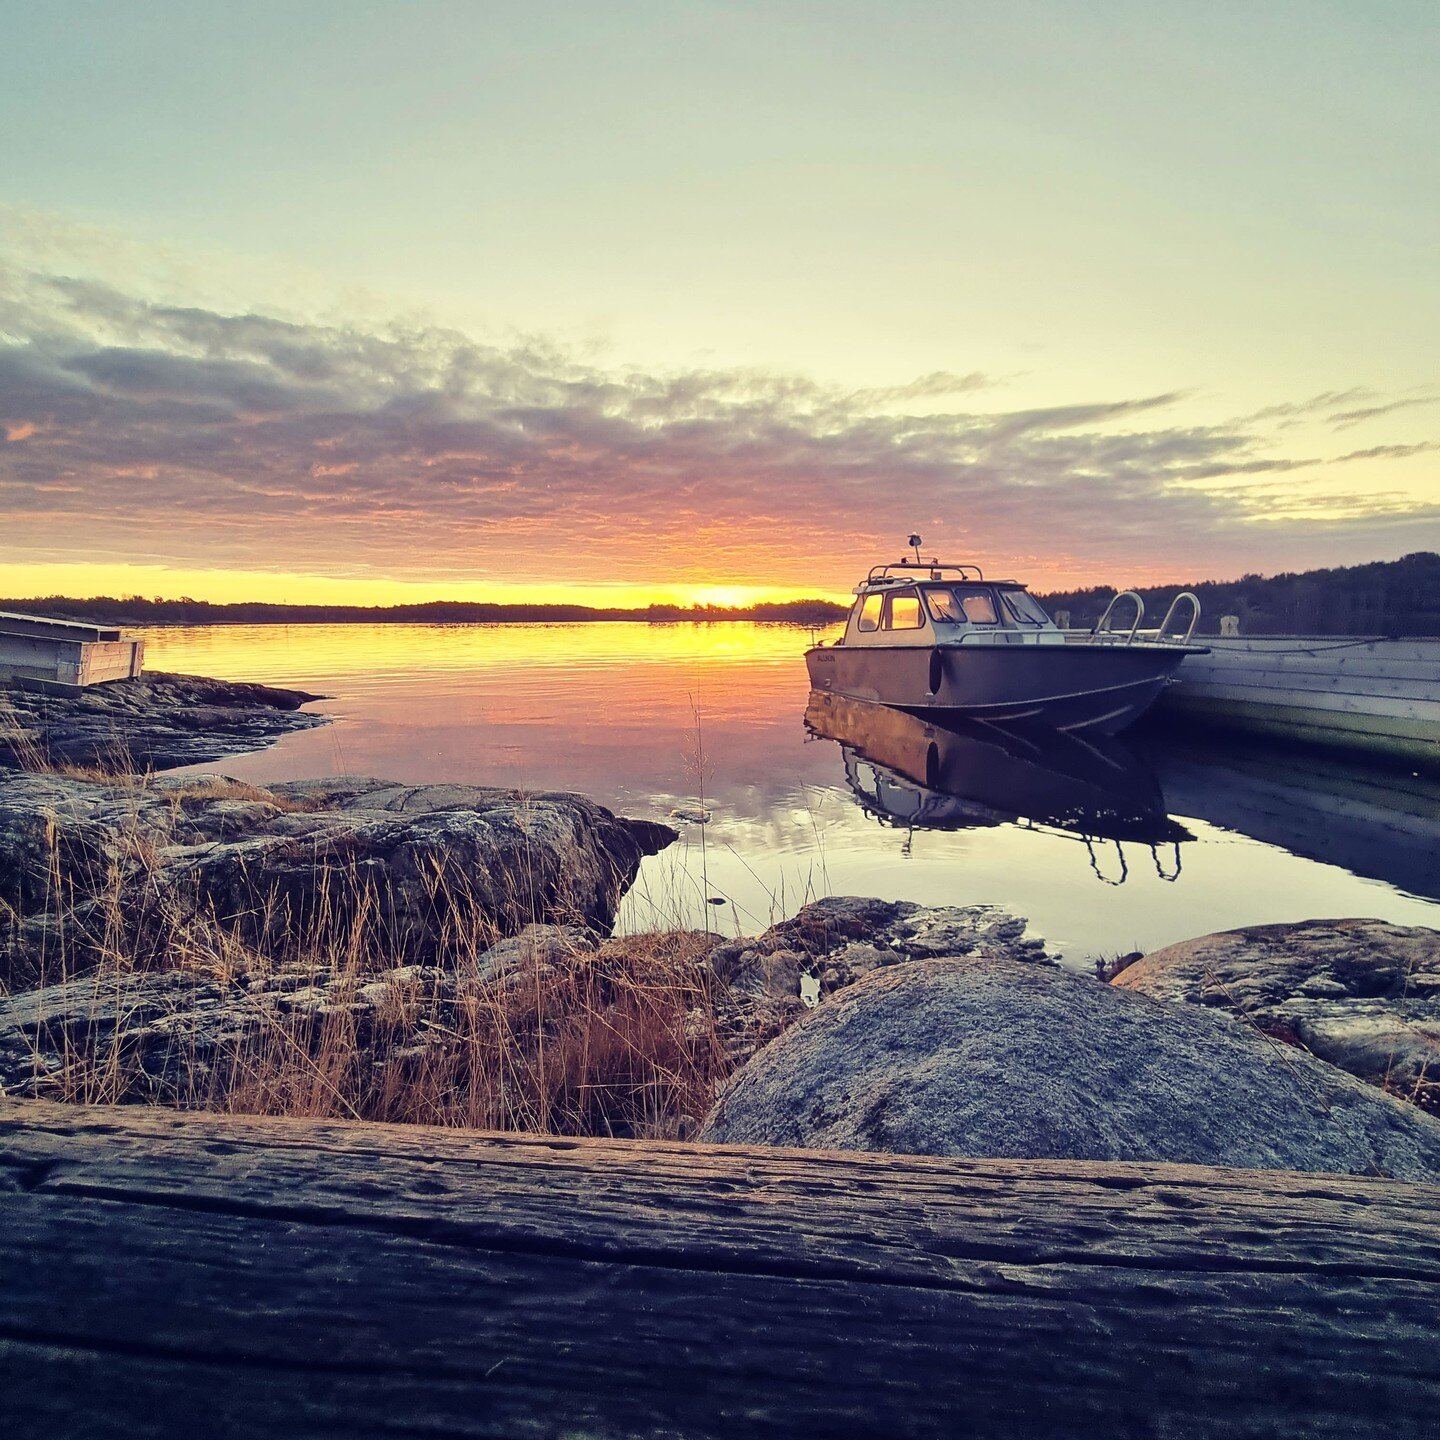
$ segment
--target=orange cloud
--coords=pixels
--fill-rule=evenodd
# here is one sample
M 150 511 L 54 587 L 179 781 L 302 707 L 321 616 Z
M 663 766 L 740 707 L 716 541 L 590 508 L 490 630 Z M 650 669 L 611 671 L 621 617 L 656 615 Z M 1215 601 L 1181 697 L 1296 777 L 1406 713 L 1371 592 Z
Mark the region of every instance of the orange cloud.
M 0 347 L 0 390 L 44 417 L 46 445 L 16 452 L 0 470 L 0 561 L 41 563 L 92 551 L 102 534 L 109 553 L 211 576 L 269 573 L 271 595 L 301 575 L 374 593 L 404 583 L 458 596 L 544 581 L 640 594 L 843 594 L 874 560 L 899 553 L 903 536 L 918 528 L 931 548 L 1037 584 L 1114 582 L 1162 572 L 1186 578 L 1353 559 L 1356 544 L 1403 554 L 1440 515 L 1432 494 L 1364 512 L 1316 506 L 1324 460 L 1274 453 L 1274 432 L 1254 416 L 1210 425 L 1180 422 L 1173 392 L 1020 410 L 960 409 L 972 386 L 934 378 L 885 390 L 851 390 L 756 371 L 672 375 L 596 367 L 553 347 L 489 347 L 452 332 L 371 331 L 159 306 L 86 282 L 52 279 L 26 317 L 35 335 Z M 6 424 L 12 441 L 32 421 Z M 1288 516 L 1283 535 L 1268 520 Z

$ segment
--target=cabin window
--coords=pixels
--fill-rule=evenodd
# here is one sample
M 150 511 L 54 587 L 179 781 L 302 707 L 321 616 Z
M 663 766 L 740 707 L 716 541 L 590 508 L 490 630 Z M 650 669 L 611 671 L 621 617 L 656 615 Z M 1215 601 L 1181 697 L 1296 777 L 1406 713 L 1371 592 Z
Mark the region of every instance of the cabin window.
M 861 607 L 857 621 L 857 630 L 865 633 L 877 631 L 880 626 L 881 609 L 883 604 L 884 596 L 880 594 L 873 594 L 866 597 Z
M 945 623 L 963 623 L 965 618 L 953 591 L 947 588 L 926 587 L 924 593 L 931 616 L 935 621 Z
M 885 628 L 892 630 L 921 628 L 924 623 L 918 591 L 913 590 L 890 595 Z
M 979 625 L 996 625 L 999 619 L 993 597 L 989 591 L 973 590 L 959 592 L 960 603 L 967 623 Z
M 1024 590 L 1006 590 L 1001 592 L 1002 598 L 1006 608 L 1014 619 L 1020 624 L 1033 625 L 1049 625 L 1049 617 L 1037 601 Z

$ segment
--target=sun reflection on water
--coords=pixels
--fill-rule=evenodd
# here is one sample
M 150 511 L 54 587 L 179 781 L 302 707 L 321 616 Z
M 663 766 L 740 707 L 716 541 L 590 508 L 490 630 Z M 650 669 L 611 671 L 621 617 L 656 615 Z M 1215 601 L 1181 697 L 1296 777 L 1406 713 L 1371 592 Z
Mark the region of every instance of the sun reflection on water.
M 1008 905 L 1077 964 L 1092 955 L 1142 949 L 1232 926 L 1317 916 L 1364 915 L 1440 927 L 1440 905 L 1212 823 L 1179 816 L 1195 841 L 1184 844 L 1184 874 L 1168 882 L 1141 845 L 1123 841 L 1125 885 L 1099 884 L 1082 836 L 1004 814 L 944 831 L 888 824 L 851 786 L 856 768 L 834 740 L 816 740 L 804 726 L 809 688 L 802 655 L 812 636 L 804 627 L 735 623 L 662 625 L 600 622 L 569 625 L 385 625 L 245 626 L 148 631 L 148 666 L 298 687 L 331 697 L 318 705 L 338 723 L 286 737 L 271 749 L 228 759 L 213 767 L 256 782 L 330 774 L 375 775 L 406 783 L 449 782 L 583 792 L 623 813 L 665 819 L 673 809 L 693 809 L 701 787 L 712 816 L 702 853 L 699 826 L 679 820 L 680 843 L 647 863 L 621 917 L 627 928 L 682 924 L 753 933 L 819 894 L 862 894 L 932 903 Z M 1113 846 L 1105 852 L 1106 873 L 1120 870 Z

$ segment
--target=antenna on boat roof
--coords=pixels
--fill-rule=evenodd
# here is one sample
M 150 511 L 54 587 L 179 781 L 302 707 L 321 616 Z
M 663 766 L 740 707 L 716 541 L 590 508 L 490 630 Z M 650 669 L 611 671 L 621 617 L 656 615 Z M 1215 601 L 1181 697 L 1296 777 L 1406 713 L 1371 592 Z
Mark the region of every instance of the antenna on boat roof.
M 913 533 L 909 536 L 907 544 L 914 549 L 915 553 L 916 565 L 920 564 L 920 547 L 922 543 L 922 538 L 919 534 Z

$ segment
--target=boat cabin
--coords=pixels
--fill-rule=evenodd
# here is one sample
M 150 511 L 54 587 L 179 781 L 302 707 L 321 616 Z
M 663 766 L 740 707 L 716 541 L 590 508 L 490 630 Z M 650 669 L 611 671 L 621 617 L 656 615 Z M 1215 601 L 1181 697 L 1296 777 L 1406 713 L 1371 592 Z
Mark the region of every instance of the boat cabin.
M 1065 636 L 1020 582 L 1009 580 L 987 581 L 978 566 L 942 564 L 934 561 L 903 561 L 875 568 L 855 592 L 857 598 L 848 619 L 842 645 L 865 647 L 1008 644 L 1065 644 Z

